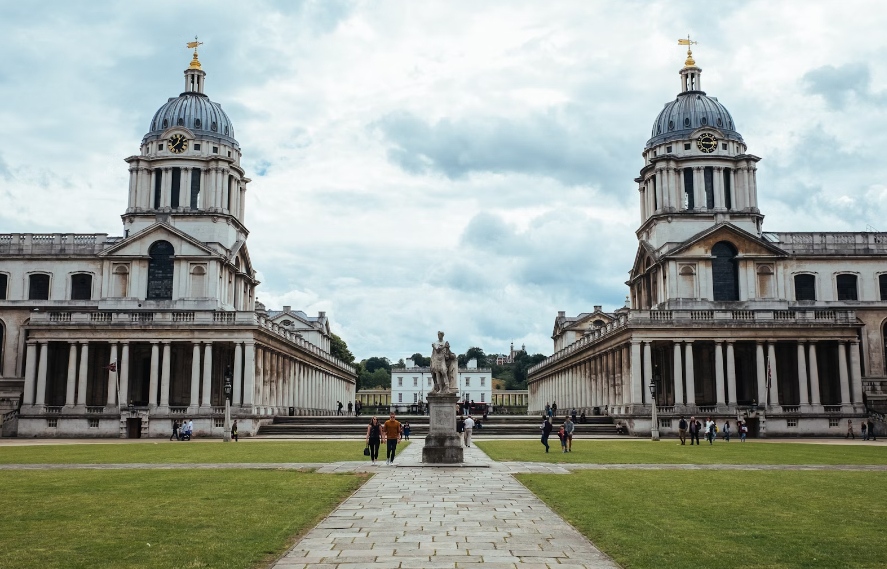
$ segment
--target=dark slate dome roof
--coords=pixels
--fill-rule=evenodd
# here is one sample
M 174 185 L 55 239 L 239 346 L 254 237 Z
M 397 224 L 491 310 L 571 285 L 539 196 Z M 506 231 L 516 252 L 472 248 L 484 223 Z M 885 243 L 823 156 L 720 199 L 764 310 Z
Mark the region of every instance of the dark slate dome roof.
M 145 138 L 158 136 L 167 129 L 174 126 L 182 126 L 192 131 L 198 136 L 217 140 L 239 147 L 234 137 L 233 125 L 219 103 L 212 102 L 205 94 L 194 92 L 185 92 L 175 98 L 171 98 L 157 111 L 152 119 L 149 131 Z
M 729 111 L 714 97 L 710 97 L 701 91 L 687 91 L 679 94 L 675 100 L 666 104 L 655 120 L 651 134 L 651 139 L 646 143 L 646 148 L 671 140 L 688 138 L 691 132 L 696 129 L 707 126 L 715 128 L 723 132 L 728 139 L 743 141 L 742 137 L 735 129 L 735 125 Z

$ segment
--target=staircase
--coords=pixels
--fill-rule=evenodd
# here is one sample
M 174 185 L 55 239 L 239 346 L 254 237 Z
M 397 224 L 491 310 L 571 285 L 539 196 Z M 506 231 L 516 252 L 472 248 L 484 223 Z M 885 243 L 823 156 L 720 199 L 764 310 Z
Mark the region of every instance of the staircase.
M 259 428 L 256 438 L 278 439 L 295 438 L 365 438 L 370 416 L 349 417 L 343 416 L 279 416 L 273 418 L 273 423 Z M 540 436 L 541 418 L 534 416 L 506 415 L 490 415 L 481 428 L 475 428 L 473 434 L 475 439 L 494 438 L 534 438 Z M 584 424 L 576 423 L 575 436 L 581 438 L 617 438 L 623 435 L 617 435 L 613 419 L 607 416 L 588 416 Z M 410 437 L 424 437 L 428 431 L 428 416 L 400 415 L 396 418 L 402 423 L 409 422 L 411 427 Z M 554 422 L 555 430 L 563 421 L 563 417 Z M 387 420 L 387 416 L 379 416 L 380 422 Z

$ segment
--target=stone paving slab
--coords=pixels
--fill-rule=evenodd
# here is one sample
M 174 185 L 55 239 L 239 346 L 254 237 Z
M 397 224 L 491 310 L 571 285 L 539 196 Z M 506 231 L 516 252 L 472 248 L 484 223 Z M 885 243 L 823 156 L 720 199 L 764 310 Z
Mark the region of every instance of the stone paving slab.
M 511 568 L 611 568 L 619 566 L 513 478 L 508 470 L 500 468 L 476 447 L 465 449 L 465 464 L 454 467 L 418 468 L 422 444 L 417 440 L 399 456 L 394 467 L 379 466 L 376 475 L 307 534 L 272 567 L 283 569 L 300 567 L 345 569 L 354 567 L 433 568 L 460 569 L 464 567 Z

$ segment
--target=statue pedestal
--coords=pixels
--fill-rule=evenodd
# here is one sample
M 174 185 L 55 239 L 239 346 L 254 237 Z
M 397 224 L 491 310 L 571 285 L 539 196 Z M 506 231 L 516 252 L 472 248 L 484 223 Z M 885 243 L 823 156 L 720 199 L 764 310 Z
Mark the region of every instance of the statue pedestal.
M 429 394 L 427 397 L 430 413 L 429 433 L 426 437 L 422 455 L 422 463 L 435 464 L 458 464 L 463 462 L 463 454 L 462 439 L 456 431 L 456 409 L 458 398 L 456 394 L 450 395 Z

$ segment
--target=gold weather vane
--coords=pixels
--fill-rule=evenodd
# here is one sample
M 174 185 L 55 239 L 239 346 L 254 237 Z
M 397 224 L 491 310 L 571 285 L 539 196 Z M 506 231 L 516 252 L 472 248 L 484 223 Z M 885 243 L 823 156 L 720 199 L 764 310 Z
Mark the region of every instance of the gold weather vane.
M 688 45 L 687 57 L 688 56 L 685 62 L 685 67 L 695 67 L 696 64 L 692 57 L 692 52 L 690 46 L 693 44 L 698 44 L 698 41 L 691 41 L 689 34 L 687 39 L 678 39 L 678 45 Z
M 192 49 L 193 47 L 194 51 L 193 58 L 189 68 L 194 69 L 201 69 L 201 65 L 198 59 L 197 47 L 204 44 L 201 42 L 197 41 L 197 36 L 195 36 L 195 41 L 186 43 L 187 48 Z

